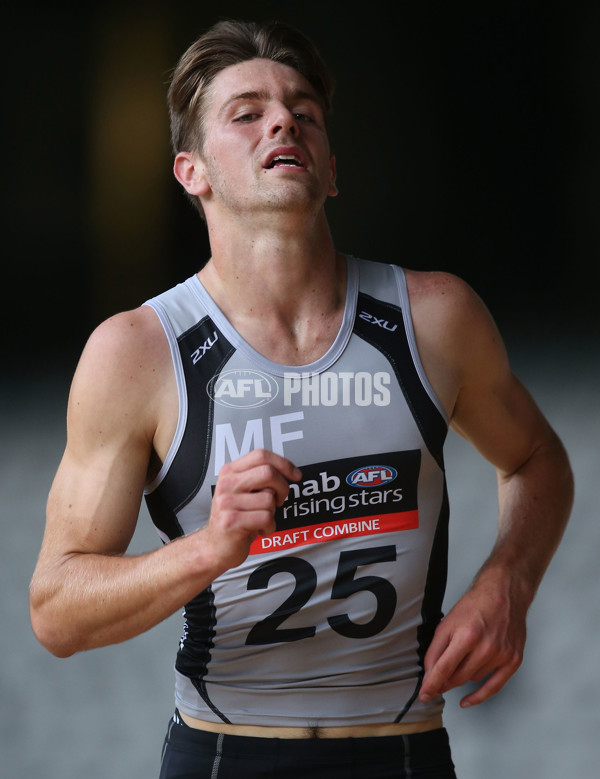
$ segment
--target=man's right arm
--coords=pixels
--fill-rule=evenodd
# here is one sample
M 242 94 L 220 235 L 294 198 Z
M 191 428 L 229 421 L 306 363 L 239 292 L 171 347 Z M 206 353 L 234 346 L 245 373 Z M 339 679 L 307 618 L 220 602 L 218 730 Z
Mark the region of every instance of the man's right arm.
M 69 401 L 67 446 L 49 495 L 45 535 L 29 593 L 33 629 L 41 643 L 57 656 L 69 656 L 74 652 L 124 641 L 149 629 L 179 609 L 222 572 L 243 561 L 256 534 L 273 532 L 274 507 L 285 499 L 289 481 L 300 477 L 292 464 L 270 452 L 257 450 L 224 467 L 218 479 L 210 520 L 204 529 L 143 555 L 125 556 L 136 524 L 152 449 L 158 433 L 172 377 L 168 347 L 157 319 L 149 308 L 119 315 L 100 326 L 86 347 L 74 378 Z

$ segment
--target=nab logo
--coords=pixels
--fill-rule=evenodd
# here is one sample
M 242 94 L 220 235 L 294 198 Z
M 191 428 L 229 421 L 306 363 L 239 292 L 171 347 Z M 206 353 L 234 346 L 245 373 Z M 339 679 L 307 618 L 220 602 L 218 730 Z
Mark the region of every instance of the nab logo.
M 233 408 L 252 408 L 266 405 L 277 396 L 279 389 L 277 382 L 271 377 L 259 371 L 238 369 L 227 371 L 211 379 L 207 386 L 207 393 L 218 404 Z
M 398 476 L 397 471 L 393 468 L 388 466 L 374 465 L 359 468 L 353 471 L 346 477 L 346 481 L 350 486 L 359 487 L 359 488 L 381 486 L 391 482 Z

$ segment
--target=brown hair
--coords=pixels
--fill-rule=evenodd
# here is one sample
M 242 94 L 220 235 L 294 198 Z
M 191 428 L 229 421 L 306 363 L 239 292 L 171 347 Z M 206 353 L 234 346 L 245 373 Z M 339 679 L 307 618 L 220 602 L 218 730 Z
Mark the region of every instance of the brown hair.
M 292 67 L 307 79 L 314 89 L 326 116 L 330 113 L 333 90 L 333 80 L 315 46 L 305 35 L 289 25 L 276 21 L 263 23 L 236 21 L 222 21 L 212 27 L 191 45 L 183 55 L 175 68 L 168 93 L 172 146 L 175 154 L 181 151 L 202 151 L 204 137 L 204 107 L 206 95 L 215 76 L 226 67 L 256 58 L 265 58 Z

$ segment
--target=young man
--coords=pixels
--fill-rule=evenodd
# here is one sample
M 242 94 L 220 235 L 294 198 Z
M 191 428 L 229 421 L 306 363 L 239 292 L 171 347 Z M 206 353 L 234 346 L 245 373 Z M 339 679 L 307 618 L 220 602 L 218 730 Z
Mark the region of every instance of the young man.
M 110 318 L 91 335 L 74 378 L 69 405 L 67 447 L 49 497 L 47 527 L 31 589 L 32 621 L 40 641 L 58 656 L 129 639 L 185 606 L 186 622 L 176 665 L 176 710 L 165 744 L 161 777 L 451 777 L 455 775 L 442 718 L 443 692 L 472 680 L 482 683 L 461 705 L 480 704 L 500 689 L 522 662 L 528 608 L 565 527 L 572 499 L 572 476 L 563 446 L 510 368 L 499 334 L 484 305 L 462 281 L 445 273 L 421 273 L 344 256 L 335 251 L 324 212 L 326 198 L 336 195 L 335 168 L 326 130 L 332 83 L 313 46 L 299 33 L 279 24 L 263 25 L 220 23 L 189 48 L 176 69 L 169 93 L 177 178 L 207 221 L 212 257 L 199 274 L 135 310 Z M 500 516 L 497 542 L 467 594 L 441 619 L 446 573 L 448 510 L 442 450 L 448 424 L 471 442 L 498 470 Z M 143 493 L 165 546 L 139 557 L 125 557 Z

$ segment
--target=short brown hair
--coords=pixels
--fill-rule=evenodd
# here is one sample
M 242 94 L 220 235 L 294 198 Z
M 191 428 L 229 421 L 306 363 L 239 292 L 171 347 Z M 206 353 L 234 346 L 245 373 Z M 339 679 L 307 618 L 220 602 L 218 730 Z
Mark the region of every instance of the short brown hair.
M 174 71 L 168 93 L 172 145 L 175 155 L 181 151 L 202 151 L 204 136 L 203 112 L 206 94 L 215 76 L 226 67 L 256 58 L 265 58 L 292 67 L 307 79 L 314 89 L 326 117 L 330 113 L 334 82 L 315 45 L 303 33 L 284 23 L 273 21 L 262 23 L 229 20 L 217 23 L 193 43 L 182 56 Z

